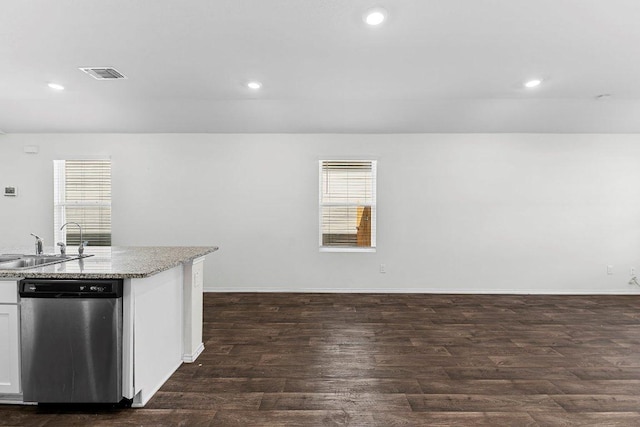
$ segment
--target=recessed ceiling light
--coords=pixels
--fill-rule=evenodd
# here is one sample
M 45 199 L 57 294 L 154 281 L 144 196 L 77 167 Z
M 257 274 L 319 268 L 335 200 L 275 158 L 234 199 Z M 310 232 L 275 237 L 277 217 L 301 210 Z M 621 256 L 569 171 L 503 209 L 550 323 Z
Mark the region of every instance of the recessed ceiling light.
M 64 86 L 61 85 L 56 83 L 50 83 L 49 82 L 48 87 L 54 90 L 60 91 L 64 90 Z
M 383 23 L 386 19 L 386 11 L 380 8 L 376 8 L 370 10 L 366 12 L 363 18 L 364 22 L 371 26 L 377 26 Z
M 251 89 L 256 90 L 260 89 L 262 86 L 262 84 L 260 82 L 256 81 L 251 81 L 247 83 L 247 87 Z
M 534 88 L 538 86 L 542 83 L 542 80 L 538 79 L 533 79 L 524 83 L 524 86 L 527 88 Z

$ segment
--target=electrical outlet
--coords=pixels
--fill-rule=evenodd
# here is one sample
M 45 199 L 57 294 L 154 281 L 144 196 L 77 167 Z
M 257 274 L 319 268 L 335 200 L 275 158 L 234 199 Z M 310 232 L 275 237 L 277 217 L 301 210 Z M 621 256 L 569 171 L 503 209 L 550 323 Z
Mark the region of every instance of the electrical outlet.
M 607 265 L 607 274 L 609 275 L 613 275 L 613 265 Z
M 386 273 L 386 265 L 384 264 L 380 264 L 380 273 Z

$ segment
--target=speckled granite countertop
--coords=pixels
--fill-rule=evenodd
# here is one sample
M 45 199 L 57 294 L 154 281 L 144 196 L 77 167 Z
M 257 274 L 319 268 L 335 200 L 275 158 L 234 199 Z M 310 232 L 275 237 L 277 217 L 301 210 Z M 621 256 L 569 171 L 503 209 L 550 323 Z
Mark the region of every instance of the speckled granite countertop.
M 87 246 L 85 250 L 85 255 L 94 255 L 82 259 L 74 260 L 42 267 L 20 270 L 0 270 L 0 278 L 48 278 L 71 279 L 106 279 L 129 278 L 145 278 L 218 250 L 218 247 L 193 247 L 189 246 L 173 247 L 95 247 Z M 0 248 L 0 254 L 15 254 L 19 253 L 32 254 L 34 249 L 17 248 Z M 67 254 L 76 254 L 76 247 L 68 247 Z M 53 248 L 46 248 L 45 253 L 53 253 Z

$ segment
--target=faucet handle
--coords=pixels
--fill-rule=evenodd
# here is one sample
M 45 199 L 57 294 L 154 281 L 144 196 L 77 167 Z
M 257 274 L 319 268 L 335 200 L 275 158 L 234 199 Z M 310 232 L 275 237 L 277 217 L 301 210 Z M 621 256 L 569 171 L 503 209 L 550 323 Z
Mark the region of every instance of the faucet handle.
M 66 244 L 63 242 L 59 242 L 58 241 L 57 246 L 60 246 L 60 254 L 62 255 L 66 255 Z
M 36 238 L 35 247 L 35 249 L 36 255 L 40 255 L 43 254 L 43 239 L 33 233 L 31 233 L 29 234 Z
M 85 241 L 81 241 L 78 247 L 78 251 L 79 255 L 83 255 L 84 251 L 84 248 L 87 244 L 88 246 L 89 241 L 87 240 Z

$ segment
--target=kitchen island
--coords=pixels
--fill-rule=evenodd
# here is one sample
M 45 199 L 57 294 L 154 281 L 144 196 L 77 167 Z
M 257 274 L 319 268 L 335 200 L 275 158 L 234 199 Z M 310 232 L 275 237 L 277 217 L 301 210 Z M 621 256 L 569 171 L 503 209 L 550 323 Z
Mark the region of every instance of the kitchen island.
M 18 284 L 21 279 L 123 279 L 122 348 L 122 388 L 123 398 L 131 400 L 133 406 L 142 407 L 183 362 L 193 362 L 204 349 L 202 341 L 202 297 L 204 256 L 217 250 L 217 247 L 87 247 L 85 253 L 88 257 L 40 267 L 18 270 L 2 270 L 0 265 L 0 403 L 23 403 L 20 380 L 20 298 L 18 292 Z M 0 248 L 0 254 L 29 253 L 25 248 Z M 69 253 L 73 253 L 74 248 L 69 248 Z

